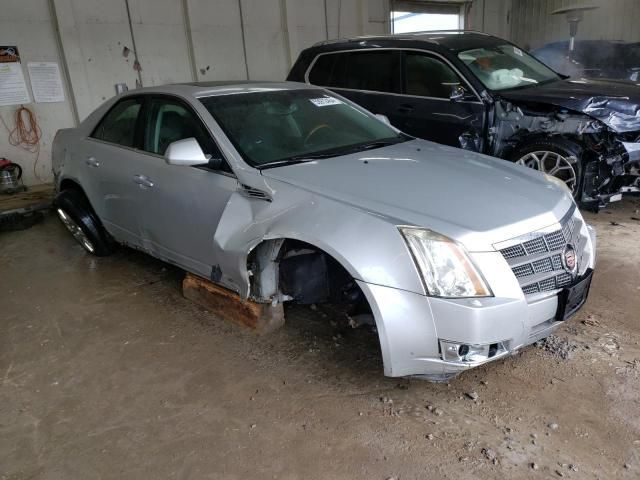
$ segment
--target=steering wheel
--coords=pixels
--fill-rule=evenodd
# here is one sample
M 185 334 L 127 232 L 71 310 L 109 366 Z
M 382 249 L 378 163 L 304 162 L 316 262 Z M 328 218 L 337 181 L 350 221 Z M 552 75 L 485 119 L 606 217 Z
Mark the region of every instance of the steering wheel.
M 320 124 L 316 126 L 306 135 L 306 136 L 303 142 L 306 145 L 313 136 L 323 129 L 333 129 L 327 124 Z

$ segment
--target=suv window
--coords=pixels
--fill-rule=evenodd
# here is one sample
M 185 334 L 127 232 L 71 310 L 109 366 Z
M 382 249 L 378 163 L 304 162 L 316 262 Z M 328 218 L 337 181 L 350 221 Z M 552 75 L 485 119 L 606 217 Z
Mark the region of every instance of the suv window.
M 315 62 L 313 67 L 309 75 L 308 79 L 311 84 L 322 86 L 335 86 L 332 82 L 334 75 L 334 68 L 339 57 L 346 57 L 346 54 L 326 54 L 318 57 Z
M 346 88 L 364 90 L 399 93 L 397 82 L 395 81 L 399 76 L 399 62 L 397 62 L 398 56 L 395 51 L 386 51 L 364 52 L 351 52 L 349 55 Z
M 461 80 L 454 70 L 444 62 L 431 56 L 418 52 L 407 51 L 405 54 L 405 72 L 404 79 L 405 87 L 404 94 L 438 98 L 448 99 L 454 87 L 461 84 Z
M 330 87 L 395 93 L 399 93 L 399 63 L 396 51 L 388 50 L 372 51 L 333 53 L 321 55 L 317 58 L 309 75 L 309 82 L 315 85 Z
M 112 108 L 103 118 L 93 133 L 91 137 L 128 147 L 134 147 L 135 141 L 135 127 L 142 103 L 141 98 L 135 98 L 131 99 L 123 99 Z

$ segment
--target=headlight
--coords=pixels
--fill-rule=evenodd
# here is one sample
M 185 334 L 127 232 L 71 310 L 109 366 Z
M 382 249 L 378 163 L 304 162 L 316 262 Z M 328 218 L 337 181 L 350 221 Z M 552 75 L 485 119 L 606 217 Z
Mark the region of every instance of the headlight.
M 552 175 L 551 175 L 544 173 L 544 175 L 547 181 L 561 187 L 565 189 L 569 196 L 573 197 L 573 193 L 566 183 L 562 180 Z
M 491 290 L 474 265 L 463 247 L 451 239 L 429 230 L 415 227 L 408 227 L 400 226 L 399 228 L 411 252 L 422 279 L 428 295 L 443 297 L 483 297 L 492 296 Z

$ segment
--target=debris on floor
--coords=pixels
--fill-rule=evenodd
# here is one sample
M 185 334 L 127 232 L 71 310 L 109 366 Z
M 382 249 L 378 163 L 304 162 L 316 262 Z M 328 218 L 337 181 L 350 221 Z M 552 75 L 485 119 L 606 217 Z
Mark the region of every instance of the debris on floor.
M 572 354 L 579 346 L 566 338 L 562 339 L 555 335 L 551 335 L 546 338 L 535 343 L 536 346 L 558 358 L 564 360 L 569 360 Z

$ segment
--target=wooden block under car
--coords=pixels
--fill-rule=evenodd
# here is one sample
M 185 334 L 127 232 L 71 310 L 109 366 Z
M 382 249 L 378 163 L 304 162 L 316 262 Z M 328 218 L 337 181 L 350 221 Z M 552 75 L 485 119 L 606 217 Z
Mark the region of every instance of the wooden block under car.
M 273 331 L 284 325 L 284 312 L 281 302 L 276 305 L 252 302 L 248 300 L 243 301 L 238 294 L 195 275 L 187 273 L 183 281 L 183 296 L 226 320 L 239 324 L 258 334 L 265 334 Z

